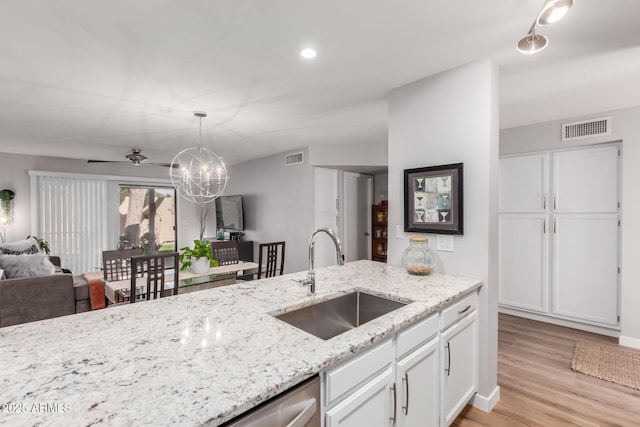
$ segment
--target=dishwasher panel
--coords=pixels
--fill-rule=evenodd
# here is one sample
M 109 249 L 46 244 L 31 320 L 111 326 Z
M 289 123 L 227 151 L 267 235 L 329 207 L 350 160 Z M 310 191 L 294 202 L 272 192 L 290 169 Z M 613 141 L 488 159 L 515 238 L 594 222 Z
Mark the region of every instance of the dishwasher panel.
M 228 427 L 320 427 L 321 423 L 320 404 L 320 378 L 316 376 L 294 387 L 248 413 L 224 425 Z

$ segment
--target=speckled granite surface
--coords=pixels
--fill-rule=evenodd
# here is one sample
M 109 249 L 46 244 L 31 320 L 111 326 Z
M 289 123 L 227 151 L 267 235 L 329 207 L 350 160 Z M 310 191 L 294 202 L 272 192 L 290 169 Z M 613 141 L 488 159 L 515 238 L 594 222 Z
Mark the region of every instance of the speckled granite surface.
M 480 286 L 480 280 L 435 274 L 428 276 L 410 276 L 402 268 L 369 261 L 360 261 L 317 270 L 316 296 L 307 296 L 304 288 L 295 281 L 306 276 L 303 272 L 145 302 L 0 329 L 0 424 L 13 426 L 42 425 L 217 425 L 321 371 L 374 344 Z M 376 294 L 415 302 L 327 341 L 317 338 L 276 319 L 270 314 L 328 299 L 357 289 L 368 290 Z

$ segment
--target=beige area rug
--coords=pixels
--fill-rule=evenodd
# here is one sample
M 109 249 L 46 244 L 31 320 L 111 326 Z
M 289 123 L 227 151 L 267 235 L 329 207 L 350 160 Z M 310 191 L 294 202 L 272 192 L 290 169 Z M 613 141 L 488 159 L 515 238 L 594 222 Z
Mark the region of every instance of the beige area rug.
M 614 383 L 640 390 L 640 352 L 617 346 L 596 344 L 588 342 L 578 341 L 575 347 L 573 357 L 571 364 L 571 369 L 578 372 Z

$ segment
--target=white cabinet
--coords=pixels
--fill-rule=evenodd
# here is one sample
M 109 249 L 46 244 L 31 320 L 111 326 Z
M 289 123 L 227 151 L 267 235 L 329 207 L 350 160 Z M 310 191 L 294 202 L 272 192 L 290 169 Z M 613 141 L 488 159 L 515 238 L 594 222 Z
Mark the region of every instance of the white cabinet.
M 441 426 L 448 426 L 453 422 L 477 390 L 478 382 L 478 338 L 476 312 L 472 313 L 441 334 L 440 344 L 441 348 L 441 397 L 442 401 L 441 416 Z
M 532 154 L 514 157 L 507 157 L 500 159 L 500 194 L 499 203 L 501 212 L 542 212 L 546 210 L 548 185 L 548 154 Z
M 553 312 L 560 315 L 614 326 L 618 323 L 617 312 L 618 295 L 616 283 L 618 259 L 618 227 L 617 216 L 602 214 L 576 215 L 566 214 L 555 219 L 553 244 L 554 262 L 555 266 L 553 280 L 555 284 L 553 299 Z
M 499 299 L 501 307 L 511 310 L 519 310 L 570 321 L 584 323 L 607 328 L 618 328 L 619 282 L 619 144 L 610 144 L 573 149 L 501 158 L 500 225 L 500 285 Z
M 393 426 L 393 413 L 389 413 L 394 409 L 390 408 L 391 400 L 395 397 L 391 394 L 395 392 L 397 397 L 397 391 L 394 391 L 394 378 L 392 369 L 389 367 L 379 375 L 356 391 L 345 400 L 333 408 L 326 412 L 326 427 L 360 427 L 364 426 L 379 427 L 384 427 Z M 398 410 L 396 402 L 395 410 Z
M 499 271 L 500 275 L 499 298 L 502 304 L 538 312 L 546 312 L 548 308 L 548 275 L 547 271 L 548 259 L 548 228 L 546 215 L 534 214 L 503 214 L 500 218 L 500 262 Z
M 439 389 L 438 384 L 439 368 L 439 339 L 435 338 L 430 342 L 420 347 L 399 361 L 397 365 L 397 378 L 399 402 L 399 425 L 408 427 L 429 426 L 437 426 L 439 422 Z
M 439 377 L 440 368 L 439 361 L 439 315 L 435 314 L 398 333 L 396 342 L 397 352 L 397 368 L 396 383 L 398 387 L 399 408 L 398 419 L 398 426 L 439 426 L 440 403 Z
M 400 331 L 392 338 L 323 373 L 324 418 L 326 427 L 365 426 L 411 427 L 415 426 L 432 427 L 449 425 L 465 406 L 477 390 L 478 376 L 478 345 L 476 315 L 479 294 L 475 291 L 438 312 Z

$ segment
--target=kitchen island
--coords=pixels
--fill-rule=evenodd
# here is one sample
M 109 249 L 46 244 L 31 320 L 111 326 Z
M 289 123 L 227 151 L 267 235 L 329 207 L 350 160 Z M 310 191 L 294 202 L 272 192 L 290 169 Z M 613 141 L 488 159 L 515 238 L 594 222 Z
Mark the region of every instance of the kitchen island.
M 402 268 L 370 261 L 359 261 L 316 270 L 317 293 L 311 297 L 297 281 L 305 277 L 306 271 L 298 273 L 134 304 L 127 304 L 102 310 L 0 329 L 0 401 L 2 413 L 0 424 L 11 425 L 218 425 L 244 412 L 313 375 L 332 367 L 369 348 L 481 286 L 480 280 L 443 275 L 411 276 Z M 308 334 L 272 316 L 354 291 L 361 290 L 412 303 L 326 341 Z

